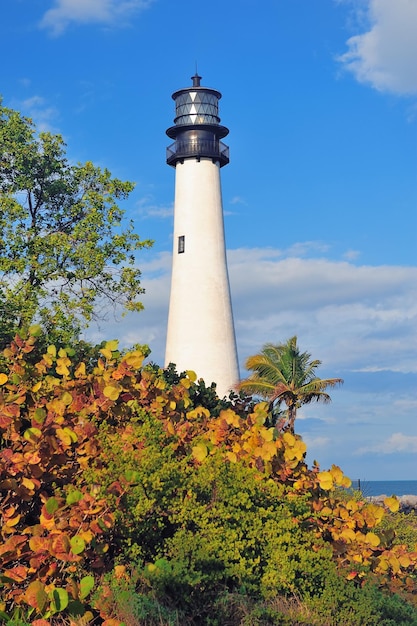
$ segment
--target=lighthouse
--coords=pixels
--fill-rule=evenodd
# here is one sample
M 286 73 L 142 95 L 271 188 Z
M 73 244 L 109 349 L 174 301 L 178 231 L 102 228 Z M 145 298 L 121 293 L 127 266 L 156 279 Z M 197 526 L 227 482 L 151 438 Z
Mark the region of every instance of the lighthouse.
M 201 86 L 201 77 L 196 73 L 192 78 L 192 86 L 178 90 L 171 95 L 175 103 L 175 123 L 165 132 L 175 142 L 167 148 L 167 163 L 175 169 L 175 194 L 172 273 L 165 362 L 166 366 L 170 363 L 176 364 L 177 371 L 192 370 L 209 385 L 215 381 L 218 395 L 223 398 L 239 380 L 237 353 L 226 256 L 220 170 L 229 162 L 229 148 L 221 141 L 230 131 L 221 125 L 217 107 L 222 94 L 217 90 Z

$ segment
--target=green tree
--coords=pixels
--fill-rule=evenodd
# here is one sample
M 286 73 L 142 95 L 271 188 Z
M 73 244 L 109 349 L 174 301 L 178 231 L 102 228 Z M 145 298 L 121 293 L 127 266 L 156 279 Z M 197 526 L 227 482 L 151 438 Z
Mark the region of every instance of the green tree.
M 140 285 L 140 272 L 135 266 L 135 252 L 153 243 L 147 240 L 142 241 L 134 232 L 132 221 L 124 228 L 122 222 L 124 212 L 117 203 L 127 198 L 135 185 L 112 177 L 109 171 L 95 166 L 90 162 L 83 164 L 70 164 L 65 153 L 66 145 L 61 136 L 45 132 L 37 133 L 33 122 L 16 111 L 4 107 L 0 99 L 0 319 L 1 343 L 7 343 L 14 332 L 25 330 L 34 323 L 40 323 L 53 341 L 73 341 L 92 319 L 103 319 L 109 305 L 137 312 L 143 307 L 138 297 L 144 292 Z
M 267 400 L 271 403 L 271 408 L 275 423 L 282 415 L 282 426 L 286 423 L 285 428 L 294 433 L 294 425 L 298 408 L 313 401 L 327 403 L 332 400 L 325 390 L 343 383 L 342 378 L 321 379 L 316 376 L 316 371 L 322 362 L 318 360 L 311 360 L 311 355 L 307 352 L 301 353 L 297 343 L 297 337 L 293 336 L 286 343 L 280 344 L 266 343 L 260 353 L 249 357 L 246 362 L 246 369 L 253 372 L 249 377 L 241 381 L 239 385 L 240 390 Z M 284 415 L 280 412 L 280 408 L 283 403 L 287 407 Z

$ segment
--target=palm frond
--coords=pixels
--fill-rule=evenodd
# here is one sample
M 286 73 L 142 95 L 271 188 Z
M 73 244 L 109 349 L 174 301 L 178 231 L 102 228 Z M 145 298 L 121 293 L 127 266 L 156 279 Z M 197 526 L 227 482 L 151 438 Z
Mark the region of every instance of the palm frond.
M 241 381 L 237 388 L 267 400 L 275 405 L 286 404 L 291 415 L 291 423 L 289 427 L 293 428 L 297 408 L 312 401 L 327 403 L 332 400 L 325 390 L 330 387 L 334 387 L 343 383 L 342 378 L 321 379 L 317 377 L 316 370 L 321 364 L 321 360 L 312 360 L 310 352 L 301 352 L 297 344 L 297 337 L 293 336 L 284 343 L 278 344 L 266 343 L 260 353 L 246 358 L 246 369 L 253 372 L 249 377 Z

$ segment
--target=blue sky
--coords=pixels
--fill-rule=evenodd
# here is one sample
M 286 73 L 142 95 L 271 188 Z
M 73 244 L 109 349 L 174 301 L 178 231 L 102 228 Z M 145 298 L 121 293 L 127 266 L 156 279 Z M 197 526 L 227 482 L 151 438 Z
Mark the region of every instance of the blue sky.
M 141 237 L 155 239 L 153 250 L 141 252 L 137 262 L 143 273 L 145 311 L 118 321 L 110 314 L 108 321 L 87 331 L 91 340 L 118 337 L 123 345 L 139 342 L 150 344 L 154 361 L 163 364 L 169 289 L 173 218 L 174 170 L 165 165 L 166 131 L 175 117 L 171 92 L 189 85 L 197 62 L 203 85 L 221 90 L 221 122 L 229 128 L 230 164 L 221 170 L 230 278 L 240 365 L 266 342 L 281 342 L 297 334 L 300 347 L 322 361 L 321 377 L 344 377 L 344 386 L 332 392 L 332 405 L 311 405 L 301 410 L 297 427 L 309 446 L 308 460 L 317 459 L 323 468 L 337 463 L 354 479 L 417 479 L 417 251 L 417 66 L 417 0 L 214 0 L 204 4 L 183 0 L 11 0 L 1 10 L 0 31 L 4 54 L 0 92 L 6 105 L 32 117 L 39 128 L 63 134 L 72 161 L 92 160 L 120 178 L 136 182 L 136 189 L 124 207 Z

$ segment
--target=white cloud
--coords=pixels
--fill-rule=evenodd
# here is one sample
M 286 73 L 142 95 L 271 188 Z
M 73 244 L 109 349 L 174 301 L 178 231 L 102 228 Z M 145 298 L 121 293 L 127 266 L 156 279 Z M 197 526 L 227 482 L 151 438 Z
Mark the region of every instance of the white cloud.
M 242 359 L 256 352 L 266 341 L 281 341 L 295 334 L 299 337 L 300 344 L 330 367 L 352 369 L 360 367 L 373 367 L 401 371 L 416 371 L 415 354 L 417 350 L 417 293 L 417 268 L 388 266 L 384 267 L 358 266 L 345 262 L 336 262 L 325 259 L 280 258 L 276 251 L 260 250 L 236 250 L 229 253 L 229 269 L 240 355 Z
M 350 72 L 351 71 L 359 82 L 367 83 L 376 89 L 402 95 L 417 93 L 417 72 L 416 68 L 417 48 L 417 0 L 367 0 L 369 31 L 353 36 L 347 41 L 348 51 L 338 58 Z M 359 6 L 360 20 L 363 16 L 363 9 Z
M 386 440 L 369 447 L 363 447 L 358 450 L 358 454 L 376 453 L 387 454 L 392 454 L 400 452 L 407 453 L 417 453 L 417 436 L 411 436 L 399 432 L 394 433 Z
M 268 341 L 283 341 L 296 334 L 301 347 L 323 362 L 323 366 L 337 374 L 341 370 L 416 372 L 415 355 L 417 351 L 417 269 L 412 267 L 380 266 L 358 266 L 343 261 L 337 262 L 326 259 L 283 257 L 288 251 L 273 249 L 239 249 L 228 251 L 229 272 L 239 354 L 242 364 L 248 356 L 257 352 Z M 152 339 L 153 358 L 159 362 L 163 361 L 169 294 L 170 272 L 170 253 L 163 253 L 147 264 L 140 263 L 146 293 L 144 297 L 145 311 L 137 315 L 128 315 L 116 329 L 109 330 L 111 336 L 116 335 L 127 344 L 136 332 L 138 341 L 149 343 Z M 304 250 L 308 246 L 294 246 Z M 160 325 L 156 333 L 156 319 Z
M 343 258 L 348 261 L 353 261 L 359 258 L 361 253 L 359 251 L 355 250 L 348 250 L 343 254 Z
M 56 108 L 48 105 L 43 97 L 35 95 L 27 99 L 20 103 L 19 107 L 25 115 L 33 119 L 36 125 L 38 132 L 46 132 L 46 131 L 54 133 L 58 132 L 52 123 L 58 118 L 58 112 Z
M 161 219 L 172 218 L 174 214 L 174 207 L 173 203 L 167 206 L 163 205 L 159 205 L 154 202 L 154 198 L 150 195 L 149 195 L 142 198 L 136 202 L 136 207 L 139 217 L 143 219 L 148 218 L 157 218 Z
M 229 203 L 234 205 L 237 204 L 247 205 L 247 202 L 240 196 L 234 196 L 230 201 Z
M 324 448 L 329 445 L 330 441 L 330 439 L 326 437 L 310 437 L 309 435 L 305 435 L 303 438 L 306 444 L 308 449 L 310 449 L 314 447 L 316 449 Z
M 55 36 L 61 35 L 71 22 L 82 24 L 96 23 L 110 26 L 125 25 L 127 20 L 135 13 L 148 7 L 154 0 L 55 0 L 54 7 L 45 12 L 39 26 L 48 30 Z

